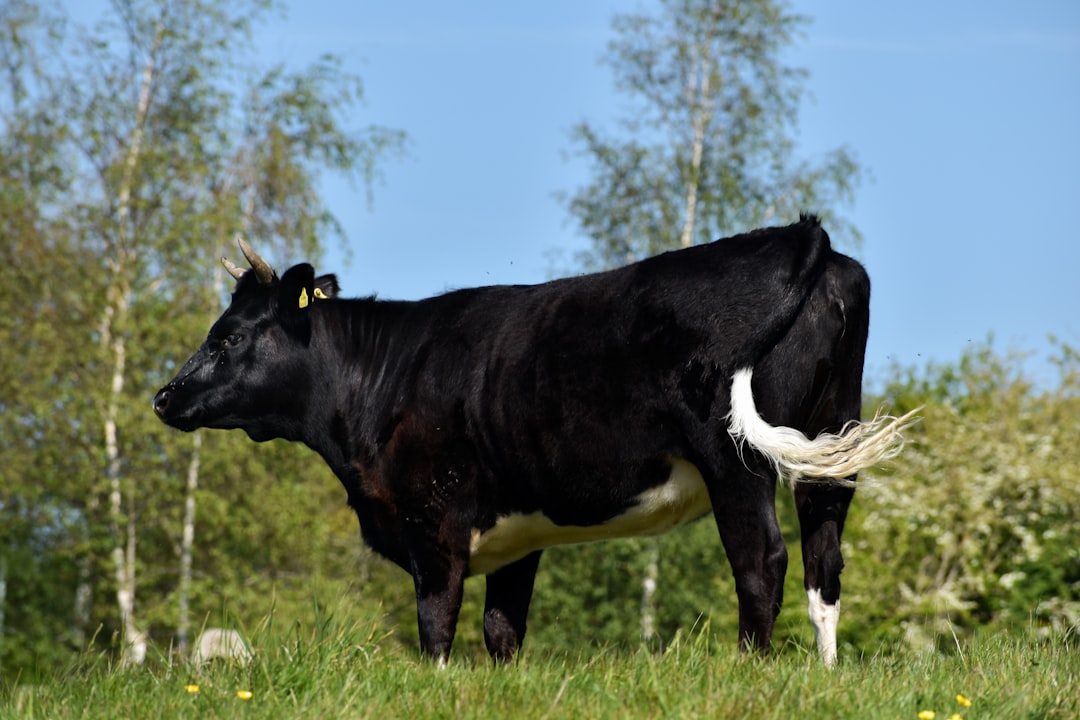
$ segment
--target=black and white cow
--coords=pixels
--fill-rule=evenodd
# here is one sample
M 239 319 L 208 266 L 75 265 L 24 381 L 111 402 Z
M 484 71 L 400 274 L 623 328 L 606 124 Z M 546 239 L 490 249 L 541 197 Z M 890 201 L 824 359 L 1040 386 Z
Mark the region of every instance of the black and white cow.
M 529 286 L 499 286 L 460 290 L 417 302 L 339 299 L 337 279 L 300 263 L 280 277 L 242 241 L 251 271 L 225 263 L 238 282 L 230 306 L 212 327 L 203 345 L 153 400 L 157 416 L 176 429 L 243 428 L 256 442 L 278 437 L 303 442 L 322 456 L 344 484 L 367 544 L 413 575 L 422 649 L 445 661 L 455 633 L 465 577 L 486 574 L 485 640 L 492 657 L 509 661 L 521 645 L 540 552 L 553 545 L 661 533 L 712 512 L 733 571 L 739 603 L 740 640 L 747 648 L 769 649 L 788 560 L 774 508 L 777 475 L 792 483 L 801 526 L 809 609 L 824 662 L 835 662 L 841 560 L 840 539 L 857 471 L 897 454 L 906 419 L 859 423 L 862 369 L 868 325 L 869 278 L 858 262 L 835 252 L 816 218 L 807 216 L 792 226 L 762 230 L 654 257 L 621 269 Z

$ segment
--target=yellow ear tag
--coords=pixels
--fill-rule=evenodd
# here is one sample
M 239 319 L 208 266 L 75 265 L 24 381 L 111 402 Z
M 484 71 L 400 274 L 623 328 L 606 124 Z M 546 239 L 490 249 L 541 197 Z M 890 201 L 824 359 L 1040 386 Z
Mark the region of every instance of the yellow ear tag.
M 301 293 L 299 297 L 299 308 L 302 309 L 307 307 L 309 303 L 309 300 L 306 288 L 302 288 Z
M 328 299 L 328 296 L 319 288 L 314 288 L 314 295 L 315 299 L 323 300 Z

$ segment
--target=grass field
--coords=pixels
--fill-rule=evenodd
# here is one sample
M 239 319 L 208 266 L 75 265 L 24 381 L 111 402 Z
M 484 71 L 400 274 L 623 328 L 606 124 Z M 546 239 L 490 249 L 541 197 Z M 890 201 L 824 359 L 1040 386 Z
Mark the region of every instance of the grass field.
M 6 679 L 0 703 L 0 718 L 484 718 L 810 718 L 928 718 L 928 710 L 938 718 L 1080 718 L 1080 648 L 1074 636 L 1040 639 L 1022 635 L 976 639 L 949 656 L 913 656 L 899 649 L 862 657 L 844 657 L 834 670 L 824 669 L 808 650 L 789 645 L 767 660 L 743 655 L 709 640 L 707 631 L 672 644 L 664 653 L 586 648 L 576 657 L 525 652 L 513 668 L 493 668 L 477 647 L 456 657 L 448 668 L 440 669 L 389 637 L 377 624 L 340 628 L 331 619 L 310 633 L 293 632 L 284 640 L 270 641 L 268 633 L 254 633 L 255 659 L 245 667 L 219 662 L 203 668 L 159 659 L 138 669 L 115 670 L 102 655 L 83 657 L 64 674 L 33 686 Z

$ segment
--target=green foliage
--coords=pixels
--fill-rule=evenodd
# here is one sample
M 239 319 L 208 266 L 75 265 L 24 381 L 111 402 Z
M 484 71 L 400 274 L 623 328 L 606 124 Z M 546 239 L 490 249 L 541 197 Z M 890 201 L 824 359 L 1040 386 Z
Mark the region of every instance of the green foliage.
M 569 653 L 583 652 L 585 648 L 601 646 L 636 648 L 642 643 L 641 603 L 650 543 L 658 546 L 657 592 L 655 598 L 656 632 L 661 644 L 668 644 L 678 635 L 707 624 L 722 644 L 734 645 L 737 630 L 734 589 L 714 521 L 710 517 L 655 539 L 618 540 L 596 544 L 552 549 L 545 554 L 537 581 L 537 596 L 530 613 L 530 634 L 528 643 Z
M 1075 443 L 1080 434 L 1080 368 L 1075 350 L 1062 346 L 1057 364 L 1061 371 L 1057 387 L 1038 389 L 1022 376 L 1020 356 L 998 356 L 989 345 L 968 352 L 957 365 L 900 370 L 886 388 L 884 400 L 900 411 L 923 405 L 923 419 L 892 473 L 857 496 L 857 515 L 844 534 L 853 578 L 879 578 L 876 587 L 856 579 L 858 589 L 845 595 L 860 607 L 866 607 L 888 635 L 902 634 L 913 646 L 952 645 L 952 634 L 965 635 L 977 627 L 1014 627 L 1030 623 L 1041 631 L 1080 627 L 1080 528 L 1074 520 L 1080 515 L 1080 450 Z
M 835 205 L 850 202 L 861 173 L 850 149 L 840 147 L 816 162 L 796 159 L 794 136 L 806 72 L 782 63 L 782 52 L 792 44 L 807 21 L 774 0 L 735 1 L 665 0 L 657 13 L 618 15 L 613 22 L 615 37 L 604 60 L 614 72 L 616 87 L 630 99 L 625 114 L 617 124 L 620 132 L 610 135 L 590 122 L 582 122 L 570 133 L 577 152 L 591 161 L 593 180 L 562 199 L 593 247 L 579 258 L 588 269 L 617 266 L 673 248 L 711 240 L 766 224 L 774 218 L 792 219 L 807 208 L 821 214 L 833 235 L 859 241 L 858 231 L 834 214 Z

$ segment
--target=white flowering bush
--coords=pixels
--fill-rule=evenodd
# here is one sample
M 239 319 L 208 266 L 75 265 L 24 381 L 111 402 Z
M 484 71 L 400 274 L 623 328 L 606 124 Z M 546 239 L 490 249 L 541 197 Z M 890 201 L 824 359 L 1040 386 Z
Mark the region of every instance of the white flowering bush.
M 868 564 L 881 564 L 847 593 L 848 602 L 875 608 L 881 619 L 879 628 L 921 648 L 946 647 L 975 626 L 1033 626 L 1041 631 L 1080 628 L 1080 354 L 1064 345 L 1055 361 L 1061 373 L 1056 388 L 1036 388 L 1021 374 L 1019 358 L 999 356 L 988 346 L 966 355 L 957 366 L 933 366 L 924 371 L 898 371 L 883 399 L 901 412 L 923 404 L 923 423 L 910 433 L 911 442 L 888 476 L 859 492 L 845 538 L 848 561 L 864 575 Z

